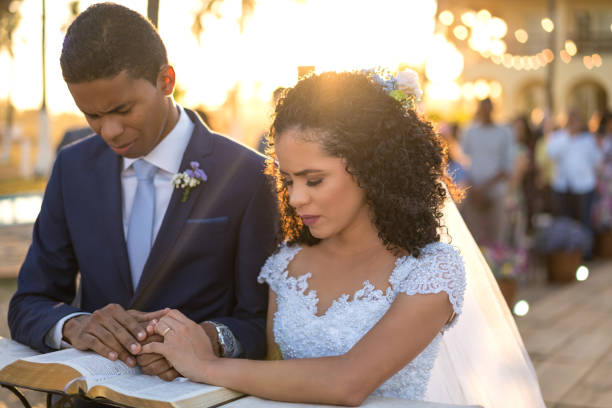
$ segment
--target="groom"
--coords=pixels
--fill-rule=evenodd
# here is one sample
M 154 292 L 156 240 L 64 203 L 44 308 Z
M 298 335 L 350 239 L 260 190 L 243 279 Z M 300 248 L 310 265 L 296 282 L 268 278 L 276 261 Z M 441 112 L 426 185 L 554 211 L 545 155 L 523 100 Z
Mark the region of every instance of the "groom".
M 132 366 L 139 364 L 145 372 L 170 380 L 178 375 L 160 355 L 135 356 L 144 342 L 160 340 L 146 334 L 146 321 L 156 315 L 148 313 L 168 307 L 179 309 L 201 324 L 212 341 L 217 354 L 227 357 L 263 357 L 265 352 L 265 315 L 268 291 L 256 282 L 257 274 L 273 247 L 278 207 L 263 174 L 264 158 L 246 147 L 210 131 L 193 112 L 174 104 L 175 71 L 168 63 L 165 47 L 154 27 L 140 14 L 113 3 L 95 4 L 78 16 L 67 31 L 60 60 L 63 76 L 75 102 L 96 134 L 60 151 L 48 183 L 39 217 L 35 223 L 32 243 L 19 274 L 18 289 L 11 300 L 8 317 L 12 338 L 44 352 L 69 346 L 94 351 L 113 360 L 117 358 Z M 190 169 L 191 186 L 172 187 L 173 175 Z M 80 305 L 74 305 L 78 275 L 80 271 Z

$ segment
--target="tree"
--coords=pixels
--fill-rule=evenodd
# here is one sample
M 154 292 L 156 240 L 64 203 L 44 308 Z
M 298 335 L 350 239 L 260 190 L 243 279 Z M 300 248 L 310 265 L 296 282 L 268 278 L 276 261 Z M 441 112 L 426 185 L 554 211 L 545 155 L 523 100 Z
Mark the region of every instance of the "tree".
M 0 52 L 6 51 L 9 55 L 10 61 L 10 77 L 8 83 L 12 83 L 13 65 L 13 35 L 20 21 L 21 17 L 19 10 L 22 0 L 0 0 Z M 11 90 L 9 86 L 6 103 L 5 120 L 5 127 L 3 133 L 1 162 L 7 162 L 9 158 L 10 145 L 14 119 L 14 108 L 12 103 Z
M 159 4 L 159 0 L 148 0 L 147 15 L 148 18 L 155 27 L 158 27 Z
M 200 36 L 205 29 L 202 23 L 202 18 L 206 15 L 213 14 L 219 18 L 220 16 L 215 8 L 225 0 L 202 0 L 202 4 L 199 10 L 195 13 L 194 20 L 192 27 L 192 31 L 199 43 Z M 251 16 L 255 7 L 256 0 L 242 0 L 241 5 L 241 15 L 239 19 L 240 28 L 240 32 L 243 32 L 246 20 Z
M 49 120 L 46 99 L 46 0 L 42 0 L 42 28 L 41 26 L 42 42 L 41 52 L 42 58 L 42 100 L 41 107 L 39 111 L 38 152 L 35 168 L 35 174 L 40 177 L 44 177 L 49 174 L 53 161 L 53 153 L 51 147 Z

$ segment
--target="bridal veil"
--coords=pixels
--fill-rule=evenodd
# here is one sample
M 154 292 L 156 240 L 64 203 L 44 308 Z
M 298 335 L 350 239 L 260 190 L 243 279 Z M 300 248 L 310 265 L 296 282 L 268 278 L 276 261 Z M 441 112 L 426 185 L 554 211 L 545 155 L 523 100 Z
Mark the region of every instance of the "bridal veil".
M 456 324 L 443 334 L 439 354 L 434 366 L 426 395 L 425 400 L 446 403 L 481 405 L 486 408 L 545 407 L 536 375 L 513 318 L 503 298 L 495 280 L 477 245 L 453 202 L 448 198 L 444 210 L 444 222 L 453 245 L 460 251 L 465 263 L 467 285 L 464 297 L 463 311 Z

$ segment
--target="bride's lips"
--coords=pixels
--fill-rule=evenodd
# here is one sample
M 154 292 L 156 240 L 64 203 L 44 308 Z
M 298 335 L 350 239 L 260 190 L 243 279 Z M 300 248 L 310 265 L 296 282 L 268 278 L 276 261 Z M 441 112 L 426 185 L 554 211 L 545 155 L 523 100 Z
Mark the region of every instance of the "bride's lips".
M 118 146 L 111 146 L 112 150 L 119 155 L 123 155 L 128 152 L 130 148 L 134 145 L 135 142 L 134 141 Z
M 316 223 L 320 217 L 321 216 L 306 215 L 302 215 L 304 216 L 301 216 L 303 222 L 305 226 L 310 226 Z

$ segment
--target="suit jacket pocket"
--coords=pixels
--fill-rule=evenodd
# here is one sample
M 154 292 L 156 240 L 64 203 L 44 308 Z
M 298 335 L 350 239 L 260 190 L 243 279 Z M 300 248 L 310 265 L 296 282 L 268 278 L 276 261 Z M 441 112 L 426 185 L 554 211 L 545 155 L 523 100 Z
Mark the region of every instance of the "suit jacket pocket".
M 189 255 L 185 254 L 186 257 L 192 256 L 198 258 L 205 254 L 220 254 L 228 251 L 227 246 L 230 245 L 232 240 L 229 233 L 230 227 L 230 221 L 228 216 L 220 216 L 222 217 L 200 218 L 191 218 L 187 220 L 182 231 L 181 242 L 185 242 L 187 245 L 181 245 L 181 250 L 189 252 L 194 251 Z
M 226 231 L 229 225 L 229 216 L 219 216 L 221 217 L 205 218 L 195 218 L 187 219 L 186 223 L 192 227 L 190 228 L 201 226 L 207 230 L 218 232 Z

